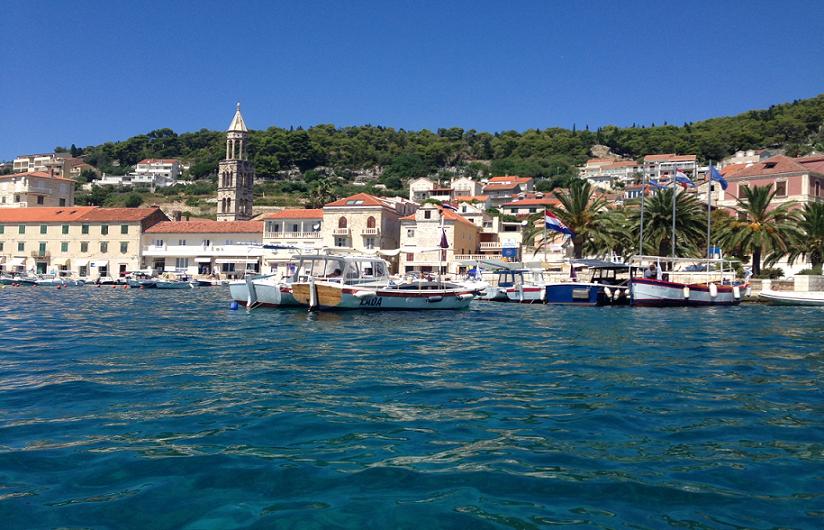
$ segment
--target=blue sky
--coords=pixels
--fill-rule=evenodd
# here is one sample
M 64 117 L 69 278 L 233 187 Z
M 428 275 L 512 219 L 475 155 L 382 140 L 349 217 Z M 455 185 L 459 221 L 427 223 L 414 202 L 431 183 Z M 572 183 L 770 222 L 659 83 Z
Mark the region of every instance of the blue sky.
M 236 101 L 241 101 L 250 128 L 331 123 L 338 126 L 368 124 L 414 129 L 456 126 L 491 131 L 553 127 L 678 123 L 740 112 L 824 93 L 824 1 L 716 1 L 712 2 L 572 1 L 379 1 L 232 2 L 208 1 L 70 2 L 17 1 L 5 3 L 0 63 L 0 159 L 10 159 L 18 154 L 49 151 L 57 145 L 90 145 L 168 127 L 178 132 L 227 127 Z

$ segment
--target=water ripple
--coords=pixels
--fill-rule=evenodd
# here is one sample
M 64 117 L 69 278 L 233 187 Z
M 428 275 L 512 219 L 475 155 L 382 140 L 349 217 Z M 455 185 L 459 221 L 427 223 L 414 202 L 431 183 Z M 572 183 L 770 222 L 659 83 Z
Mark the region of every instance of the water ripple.
M 592 527 L 819 528 L 824 514 L 824 445 L 822 384 L 824 332 L 819 309 L 754 306 L 707 310 L 545 307 L 477 303 L 469 311 L 442 313 L 308 313 L 303 310 L 229 311 L 224 289 L 197 289 L 187 293 L 89 288 L 57 290 L 19 288 L 0 291 L 0 482 L 0 515 L 4 528 L 96 527 L 103 528 L 351 527 L 534 528 L 561 525 Z

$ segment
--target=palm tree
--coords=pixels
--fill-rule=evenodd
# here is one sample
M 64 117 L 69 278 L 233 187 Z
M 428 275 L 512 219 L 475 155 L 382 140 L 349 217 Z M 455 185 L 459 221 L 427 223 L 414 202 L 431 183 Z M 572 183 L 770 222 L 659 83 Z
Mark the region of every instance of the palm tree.
M 793 237 L 788 250 L 788 260 L 791 264 L 800 257 L 809 261 L 814 268 L 820 268 L 824 262 L 824 203 L 807 203 L 801 212 L 798 221 L 798 233 Z
M 305 204 L 306 208 L 321 208 L 326 204 L 333 201 L 337 198 L 334 192 L 334 185 L 329 178 L 322 178 L 314 183 L 307 195 L 307 199 Z
M 574 247 L 574 257 L 578 259 L 582 258 L 584 254 L 591 255 L 605 255 L 615 247 L 617 228 L 620 222 L 620 213 L 609 209 L 606 200 L 602 198 L 594 197 L 592 186 L 587 180 L 577 179 L 572 182 L 567 190 L 561 190 L 554 193 L 560 204 L 549 208 L 562 222 L 574 232 L 572 239 Z
M 673 210 L 672 205 L 674 189 L 669 188 L 659 191 L 645 201 L 644 222 L 644 248 L 639 252 L 666 256 L 674 253 L 671 244 Z M 706 237 L 706 227 L 705 208 L 692 193 L 680 192 L 676 194 L 675 222 L 676 242 L 675 255 L 684 257 L 698 254 Z M 633 233 L 637 238 L 640 230 L 640 208 L 631 214 Z
M 760 274 L 763 254 L 770 253 L 770 260 L 774 262 L 789 251 L 790 243 L 799 234 L 796 226 L 797 218 L 791 210 L 793 203 L 786 202 L 770 210 L 770 204 L 776 192 L 769 184 L 764 186 L 740 187 L 743 197 L 738 197 L 738 219 L 732 220 L 721 235 L 721 242 L 725 247 L 736 249 L 752 255 L 753 271 L 754 276 Z

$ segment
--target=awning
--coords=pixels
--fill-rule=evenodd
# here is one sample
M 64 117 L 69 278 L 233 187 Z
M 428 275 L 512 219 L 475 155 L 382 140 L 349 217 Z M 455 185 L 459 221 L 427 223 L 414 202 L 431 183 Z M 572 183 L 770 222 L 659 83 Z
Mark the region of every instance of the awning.
M 104 260 L 100 261 L 97 261 L 91 262 L 91 267 L 96 268 L 101 268 L 108 267 L 108 260 Z
M 75 261 L 75 265 L 77 265 L 79 267 L 83 267 L 88 265 L 89 261 L 88 259 L 78 259 L 76 260 Z
M 238 263 L 257 263 L 259 259 L 255 258 L 219 258 L 215 260 L 215 264 Z
M 26 258 L 15 257 L 17 258 L 12 258 L 9 262 L 10 267 L 11 266 L 16 266 L 14 267 L 24 266 Z
M 196 263 L 210 263 L 212 259 L 213 258 L 207 257 L 196 257 L 195 260 Z
M 55 266 L 65 266 L 68 264 L 69 258 L 55 258 L 51 260 L 51 264 Z

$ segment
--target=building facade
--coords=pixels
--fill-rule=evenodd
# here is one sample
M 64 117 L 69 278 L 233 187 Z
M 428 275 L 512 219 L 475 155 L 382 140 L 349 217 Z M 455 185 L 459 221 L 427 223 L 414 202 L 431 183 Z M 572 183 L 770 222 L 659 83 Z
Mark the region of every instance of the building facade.
M 372 253 L 385 249 L 396 250 L 400 243 L 400 218 L 413 213 L 417 208 L 417 204 L 400 198 L 380 198 L 364 193 L 361 193 L 326 204 L 323 208 L 322 232 L 323 246 L 346 252 Z
M 324 213 L 322 209 L 288 209 L 263 215 L 264 226 L 263 243 L 267 247 L 264 259 L 264 264 L 270 272 L 277 272 L 283 275 L 287 273 L 287 266 L 295 254 L 314 250 L 318 251 L 322 248 L 324 239 L 322 231 Z
M 193 276 L 209 276 L 222 279 L 231 279 L 243 276 L 247 271 L 261 272 L 262 258 L 265 253 L 261 246 L 264 221 L 233 221 L 191 220 L 189 221 L 166 221 L 157 223 L 145 231 L 142 238 L 142 267 L 152 269 L 157 272 L 173 272 Z
M 743 197 L 743 187 L 770 185 L 776 191 L 772 204 L 791 202 L 801 205 L 811 202 L 824 202 L 824 156 L 795 158 L 779 155 L 751 165 L 733 173 L 724 176 L 729 183 L 728 188 L 723 193 L 723 199 L 718 202 L 720 206 L 730 208 L 736 207 L 738 198 Z
M 0 209 L 0 264 L 6 273 L 13 272 L 55 273 L 59 271 L 69 271 L 82 278 L 94 280 L 99 277 L 116 276 L 141 268 L 141 237 L 146 230 L 157 223 L 169 220 L 159 208 L 42 207 L 30 208 Z
M 44 172 L 24 172 L 15 174 L 0 176 L 0 208 L 57 207 L 74 205 L 75 181 L 60 177 L 56 177 Z
M 411 215 L 401 218 L 399 271 L 404 273 L 416 271 L 422 273 L 443 271 L 456 275 L 462 267 L 455 257 L 461 255 L 470 255 L 478 253 L 480 238 L 480 228 L 457 213 L 433 204 L 426 204 Z M 441 248 L 442 235 L 445 231 L 447 248 Z
M 643 171 L 645 179 L 656 179 L 673 174 L 676 171 L 680 171 L 691 177 L 695 175 L 698 167 L 696 155 L 679 155 L 672 153 L 666 154 L 645 155 L 643 162 Z
M 240 103 L 236 107 L 236 112 L 227 130 L 226 151 L 226 158 L 219 163 L 218 174 L 217 221 L 236 221 L 247 220 L 252 217 L 254 169 L 248 158 L 247 150 L 248 130 L 240 111 Z

